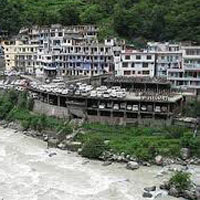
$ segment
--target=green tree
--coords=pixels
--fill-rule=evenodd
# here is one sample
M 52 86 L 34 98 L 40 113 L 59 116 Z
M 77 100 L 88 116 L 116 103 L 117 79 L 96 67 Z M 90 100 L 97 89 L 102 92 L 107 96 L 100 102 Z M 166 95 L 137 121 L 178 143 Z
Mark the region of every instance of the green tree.
M 103 17 L 103 13 L 100 6 L 96 4 L 92 5 L 89 5 L 91 6 L 87 7 L 85 11 L 81 13 L 80 17 L 81 21 L 85 24 L 85 23 L 88 24 L 96 24 L 101 20 L 102 20 L 104 16 Z
M 77 3 L 73 1 L 69 1 L 66 5 L 59 10 L 60 19 L 59 20 L 62 25 L 76 25 L 80 23 L 79 12 L 78 5 L 80 4 L 77 4 Z

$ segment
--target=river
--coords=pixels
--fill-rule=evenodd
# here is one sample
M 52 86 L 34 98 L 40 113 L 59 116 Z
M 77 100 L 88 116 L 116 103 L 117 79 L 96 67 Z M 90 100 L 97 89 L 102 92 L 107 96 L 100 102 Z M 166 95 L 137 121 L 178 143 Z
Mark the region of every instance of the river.
M 144 187 L 156 185 L 158 186 L 166 177 L 157 176 L 162 169 L 158 167 L 140 167 L 140 169 L 133 171 L 128 170 L 121 164 L 113 164 L 107 167 L 103 166 L 101 161 L 89 161 L 79 156 L 75 153 L 71 153 L 67 151 L 62 151 L 58 149 L 47 149 L 46 143 L 37 139 L 28 137 L 20 133 L 15 133 L 13 130 L 0 128 L 0 200 L 143 200 L 142 195 Z M 174 198 L 167 196 L 164 193 L 163 196 L 155 199 L 164 200 L 173 200 Z M 48 155 L 53 152 L 57 154 L 51 157 Z

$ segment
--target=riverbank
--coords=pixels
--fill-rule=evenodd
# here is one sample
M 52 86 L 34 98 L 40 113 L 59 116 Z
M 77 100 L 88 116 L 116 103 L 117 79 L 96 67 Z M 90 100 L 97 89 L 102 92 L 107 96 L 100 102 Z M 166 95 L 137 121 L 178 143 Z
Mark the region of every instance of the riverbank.
M 48 117 L 44 115 L 40 115 L 36 114 L 31 111 L 32 106 L 32 100 L 27 93 L 10 90 L 0 96 L 0 118 L 7 120 L 1 122 L 1 125 L 23 131 L 23 134 L 42 139 L 48 142 L 49 147 L 57 147 L 61 149 L 68 149 L 77 151 L 86 157 L 94 159 L 100 159 L 106 161 L 110 161 L 106 163 L 108 164 L 113 161 L 122 162 L 135 162 L 136 166 L 141 165 L 146 165 L 148 166 L 152 164 L 165 165 L 174 164 L 174 163 L 183 165 L 192 164 L 200 164 L 200 159 L 197 157 L 200 156 L 200 136 L 193 137 L 192 131 L 188 128 L 172 126 L 163 126 L 159 128 L 153 128 L 133 126 L 111 126 L 104 124 L 92 123 L 88 123 L 80 119 L 60 119 L 53 117 Z
M 152 166 L 150 167 L 141 167 L 137 170 L 127 170 L 124 163 L 113 163 L 107 167 L 103 166 L 101 161 L 95 160 L 89 160 L 80 156 L 74 152 L 64 151 L 54 148 L 48 149 L 46 144 L 41 140 L 23 135 L 20 131 L 16 131 L 9 128 L 0 128 L 0 159 L 1 163 L 0 168 L 0 198 L 16 200 L 30 200 L 34 199 L 41 200 L 48 200 L 52 198 L 56 200 L 66 199 L 81 200 L 92 200 L 96 199 L 101 200 L 133 200 L 141 200 L 143 199 L 142 195 L 145 187 L 157 186 L 157 190 L 153 195 L 159 199 L 175 200 L 175 198 L 167 196 L 166 192 L 164 192 L 158 189 L 160 184 L 171 176 L 172 170 L 179 167 L 173 165 L 165 167 Z M 195 180 L 198 181 L 200 178 L 200 167 L 190 166 L 188 170 L 192 173 Z

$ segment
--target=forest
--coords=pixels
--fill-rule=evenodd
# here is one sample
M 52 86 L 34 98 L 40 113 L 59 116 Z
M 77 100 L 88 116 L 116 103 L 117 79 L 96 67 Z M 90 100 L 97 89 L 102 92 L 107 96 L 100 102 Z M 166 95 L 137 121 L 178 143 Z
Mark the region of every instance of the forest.
M 125 39 L 130 42 L 145 41 L 149 40 L 156 41 L 193 41 L 199 43 L 200 41 L 200 0 L 0 0 L 0 30 L 7 30 L 11 36 L 17 34 L 20 28 L 26 26 L 38 25 L 40 26 L 58 23 L 64 25 L 89 24 L 94 24 L 98 25 L 100 30 L 99 37 L 101 39 L 108 37 L 117 37 Z

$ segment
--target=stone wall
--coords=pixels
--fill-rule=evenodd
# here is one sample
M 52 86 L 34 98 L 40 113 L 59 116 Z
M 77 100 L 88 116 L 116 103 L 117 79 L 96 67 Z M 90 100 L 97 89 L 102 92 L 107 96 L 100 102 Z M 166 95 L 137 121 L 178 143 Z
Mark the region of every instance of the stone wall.
M 36 100 L 35 99 L 33 111 L 40 114 L 44 114 L 48 116 L 53 116 L 61 118 L 69 118 L 69 112 L 68 108 L 56 106 L 44 103 L 40 101 Z
M 120 117 L 116 117 L 96 116 L 89 116 L 91 115 L 86 116 L 85 111 L 86 110 L 82 107 L 76 106 L 78 107 L 72 106 L 68 106 L 68 108 L 64 107 L 61 107 L 44 103 L 38 100 L 35 100 L 33 111 L 40 114 L 44 114 L 48 116 L 54 116 L 60 118 L 65 118 L 67 119 L 71 117 L 82 118 L 86 119 L 90 122 L 97 122 L 105 124 L 118 125 L 126 125 L 130 124 L 134 125 L 135 124 L 140 125 L 144 125 L 150 127 L 162 126 L 162 125 L 166 124 L 170 125 L 172 122 L 169 118 L 168 120 L 148 119 L 142 119 L 136 118 L 131 119 Z

